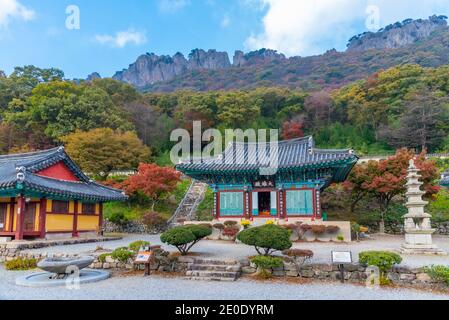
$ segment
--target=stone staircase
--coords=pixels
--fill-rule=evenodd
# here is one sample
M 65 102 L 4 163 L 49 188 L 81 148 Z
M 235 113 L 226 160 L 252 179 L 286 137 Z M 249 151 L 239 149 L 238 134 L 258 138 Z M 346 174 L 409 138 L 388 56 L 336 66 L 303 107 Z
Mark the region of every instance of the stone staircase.
M 186 221 L 191 221 L 195 219 L 196 214 L 199 204 L 203 201 L 207 188 L 207 184 L 197 181 L 193 181 L 188 190 L 184 198 L 181 202 L 178 208 L 174 214 L 168 222 L 170 226 L 174 226 L 178 224 L 178 219 L 183 219 Z
M 230 281 L 228 282 L 236 281 L 241 274 L 241 266 L 239 262 L 234 260 L 227 260 L 209 259 L 195 258 L 193 263 L 189 264 L 188 269 L 186 272 L 186 279 L 192 280 L 209 281 Z

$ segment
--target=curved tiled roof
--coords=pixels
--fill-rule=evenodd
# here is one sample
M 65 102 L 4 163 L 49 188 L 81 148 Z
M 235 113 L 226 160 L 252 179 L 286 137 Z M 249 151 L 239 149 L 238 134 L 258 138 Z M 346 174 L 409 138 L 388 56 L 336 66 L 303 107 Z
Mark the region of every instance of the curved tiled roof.
M 104 202 L 109 201 L 121 201 L 128 198 L 119 190 L 103 186 L 89 179 L 71 159 L 62 147 L 49 150 L 11 155 L 0 156 L 0 190 L 7 190 L 23 188 L 24 192 L 44 194 L 50 197 L 63 198 L 67 198 L 79 200 Z M 75 174 L 79 181 L 66 181 L 40 176 L 35 173 L 54 165 L 62 161 Z
M 312 136 L 298 139 L 282 141 L 272 146 L 268 143 L 264 145 L 257 143 L 234 143 L 226 148 L 221 156 L 199 160 L 193 160 L 180 163 L 177 167 L 178 170 L 185 172 L 196 172 L 209 173 L 221 171 L 242 171 L 255 170 L 270 166 L 269 158 L 273 149 L 274 153 L 272 159 L 277 160 L 277 167 L 280 171 L 287 169 L 296 169 L 308 167 L 331 167 L 342 162 L 355 164 L 358 158 L 353 151 L 349 149 L 343 150 L 332 150 L 316 149 Z

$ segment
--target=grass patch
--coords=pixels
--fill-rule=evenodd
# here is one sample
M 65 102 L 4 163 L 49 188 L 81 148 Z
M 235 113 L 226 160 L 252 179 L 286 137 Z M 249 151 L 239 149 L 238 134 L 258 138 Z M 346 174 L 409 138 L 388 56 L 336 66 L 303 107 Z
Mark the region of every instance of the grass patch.
M 15 271 L 19 271 L 32 270 L 36 268 L 37 268 L 37 260 L 33 258 L 30 259 L 26 258 L 17 258 L 10 261 L 5 262 L 5 268 L 6 270 Z
M 198 207 L 197 216 L 197 220 L 200 221 L 211 221 L 213 220 L 214 198 L 214 194 L 211 188 L 208 187 L 206 191 L 205 197 Z
M 113 202 L 104 204 L 104 218 L 109 219 L 119 214 L 123 214 L 124 218 L 130 221 L 134 221 L 142 219 L 145 214 L 152 210 L 150 203 L 141 204 L 130 202 Z M 166 219 L 169 219 L 173 215 L 188 189 L 191 183 L 190 179 L 186 179 L 179 183 L 173 193 L 167 197 L 167 199 L 156 204 L 155 209 L 160 215 Z

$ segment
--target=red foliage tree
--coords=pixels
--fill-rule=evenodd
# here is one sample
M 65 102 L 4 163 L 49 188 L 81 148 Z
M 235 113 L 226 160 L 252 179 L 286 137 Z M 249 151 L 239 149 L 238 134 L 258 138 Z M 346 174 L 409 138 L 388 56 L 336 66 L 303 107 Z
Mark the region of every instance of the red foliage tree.
M 181 181 L 179 172 L 169 167 L 161 167 L 155 164 L 140 164 L 137 173 L 126 180 L 121 184 L 128 195 L 142 194 L 148 197 L 152 202 L 152 211 L 154 211 L 154 207 L 157 202 L 166 195 L 171 192 L 176 188 L 177 183 Z
M 292 120 L 291 121 L 287 121 L 283 123 L 282 130 L 282 138 L 285 140 L 294 139 L 304 137 L 303 126 L 301 122 Z
M 371 161 L 366 164 L 359 165 L 353 170 L 345 184 L 345 188 L 353 193 L 353 199 L 358 201 L 365 195 L 373 195 L 377 200 L 381 215 L 381 220 L 379 224 L 380 233 L 385 233 L 385 217 L 391 202 L 396 196 L 404 195 L 406 191 L 406 178 L 410 160 L 416 157 L 414 152 L 406 149 L 402 149 L 397 151 L 396 155 L 385 160 L 379 161 Z M 431 196 L 440 190 L 433 182 L 438 178 L 438 171 L 434 161 L 426 160 L 424 151 L 415 160 L 416 165 L 420 170 L 424 184 L 424 188 L 427 197 Z

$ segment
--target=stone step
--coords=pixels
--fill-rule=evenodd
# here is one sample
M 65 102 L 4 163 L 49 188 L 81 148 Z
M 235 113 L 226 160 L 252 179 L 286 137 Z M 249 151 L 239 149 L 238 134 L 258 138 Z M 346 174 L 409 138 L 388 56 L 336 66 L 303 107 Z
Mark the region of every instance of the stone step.
M 203 281 L 212 281 L 229 282 L 233 282 L 237 280 L 236 278 L 229 278 L 211 277 L 184 277 L 185 280 Z
M 194 264 L 201 265 L 224 265 L 228 266 L 229 265 L 239 265 L 239 262 L 235 260 L 227 260 L 209 259 L 195 258 L 194 260 Z
M 192 264 L 188 266 L 188 270 L 197 271 L 215 271 L 234 272 L 240 272 L 241 270 L 241 266 L 239 265 L 217 265 L 197 264 Z
M 230 278 L 235 279 L 239 276 L 239 272 L 230 272 L 210 271 L 192 271 L 190 270 L 186 272 L 186 276 L 191 277 L 196 277 L 215 278 Z

